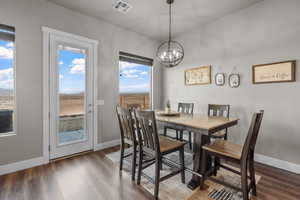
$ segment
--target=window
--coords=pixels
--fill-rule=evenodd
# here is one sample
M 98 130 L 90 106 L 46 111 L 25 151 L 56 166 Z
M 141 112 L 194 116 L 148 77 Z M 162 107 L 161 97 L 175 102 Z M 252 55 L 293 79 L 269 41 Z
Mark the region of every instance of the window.
M 122 107 L 130 108 L 151 109 L 152 107 L 152 70 L 153 60 L 151 59 L 123 52 L 120 52 L 119 61 L 119 68 L 120 76 L 119 81 L 120 103 Z
M 69 144 L 76 141 L 81 140 L 85 140 L 87 136 L 85 130 L 85 112 L 86 90 L 86 61 L 87 57 L 86 50 L 82 49 L 77 49 L 69 46 L 59 45 L 57 53 L 58 53 L 58 77 L 57 77 L 59 84 L 58 90 L 59 100 L 59 124 L 58 145 Z
M 14 73 L 15 75 L 14 68 L 14 50 L 15 32 L 15 28 L 5 25 L 0 24 L 0 134 L 8 134 L 14 132 L 15 98 L 15 82 Z

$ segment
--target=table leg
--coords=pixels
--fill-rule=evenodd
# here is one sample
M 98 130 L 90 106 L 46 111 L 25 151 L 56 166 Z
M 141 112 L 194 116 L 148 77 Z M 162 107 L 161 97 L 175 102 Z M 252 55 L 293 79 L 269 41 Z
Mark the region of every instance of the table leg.
M 206 144 L 210 143 L 210 138 L 206 135 L 201 134 L 197 133 L 194 133 L 194 144 L 193 153 L 194 151 L 193 160 L 193 170 L 196 172 L 200 173 L 201 171 L 201 161 L 202 151 L 201 146 Z M 196 175 L 193 175 L 187 186 L 191 189 L 193 190 L 197 188 L 200 184 L 200 177 Z M 211 165 L 211 159 L 209 156 L 207 159 L 208 169 L 210 169 Z

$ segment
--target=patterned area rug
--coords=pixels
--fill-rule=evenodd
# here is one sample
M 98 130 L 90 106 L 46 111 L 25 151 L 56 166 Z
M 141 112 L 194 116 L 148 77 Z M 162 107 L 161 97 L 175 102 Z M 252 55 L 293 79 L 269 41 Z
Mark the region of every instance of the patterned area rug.
M 197 189 L 194 191 L 190 190 L 186 185 L 181 183 L 181 178 L 179 174 L 160 183 L 159 198 L 165 200 L 242 200 L 242 195 L 241 193 L 210 181 L 206 181 L 205 184 L 206 185 L 205 190 L 201 190 Z M 236 186 L 240 187 L 240 178 L 239 176 L 228 171 L 223 169 L 220 169 L 216 178 L 225 180 Z M 147 179 L 142 177 L 141 184 L 142 187 L 152 194 L 154 190 L 154 185 Z M 111 160 L 114 164 L 119 165 L 120 152 L 115 152 L 105 156 Z M 193 154 L 185 152 L 185 166 L 191 169 L 193 168 L 192 155 Z M 131 169 L 131 156 L 125 159 L 123 166 L 123 170 L 130 173 Z M 154 164 L 142 171 L 149 176 L 154 178 Z M 174 153 L 170 154 L 166 157 L 177 163 L 179 163 L 178 153 Z M 161 172 L 161 177 L 171 172 L 173 169 L 163 164 L 163 169 Z M 190 173 L 186 172 L 186 184 L 190 180 L 192 176 Z M 131 150 L 126 148 L 125 154 L 129 153 Z M 256 181 L 258 182 L 260 178 L 259 176 L 256 176 Z

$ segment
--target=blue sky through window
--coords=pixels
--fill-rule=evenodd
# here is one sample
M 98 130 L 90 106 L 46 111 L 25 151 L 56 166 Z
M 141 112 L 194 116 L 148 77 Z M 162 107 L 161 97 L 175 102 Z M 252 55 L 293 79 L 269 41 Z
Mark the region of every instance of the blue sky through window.
M 13 65 L 13 60 L 14 44 L 11 42 L 0 40 L 0 89 L 11 90 L 15 89 L 14 88 Z
M 121 94 L 126 93 L 149 93 L 151 88 L 151 73 L 152 67 L 148 66 L 132 63 L 120 61 L 119 64 L 120 73 L 119 86 L 119 91 Z
M 80 93 L 85 91 L 85 65 L 86 55 L 83 53 L 76 52 L 68 50 L 59 50 L 59 92 L 62 93 L 69 94 Z M 120 93 L 146 93 L 150 92 L 151 86 L 151 67 L 143 65 L 132 63 L 124 62 L 120 62 L 120 88 L 119 86 Z M 14 47 L 12 42 L 9 42 L 0 40 L 0 88 L 10 90 L 14 89 L 13 72 L 13 49 Z
M 85 91 L 85 63 L 86 57 L 84 53 L 80 53 L 68 50 L 60 50 L 59 53 L 59 92 L 62 94 L 72 94 L 81 93 Z

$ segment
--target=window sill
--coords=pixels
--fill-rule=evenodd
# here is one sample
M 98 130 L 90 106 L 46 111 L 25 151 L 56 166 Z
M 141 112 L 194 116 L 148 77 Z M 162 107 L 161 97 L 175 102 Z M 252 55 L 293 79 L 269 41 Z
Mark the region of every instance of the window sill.
M 0 138 L 3 138 L 12 136 L 16 136 L 16 133 L 14 132 L 11 132 L 7 133 L 0 133 Z

